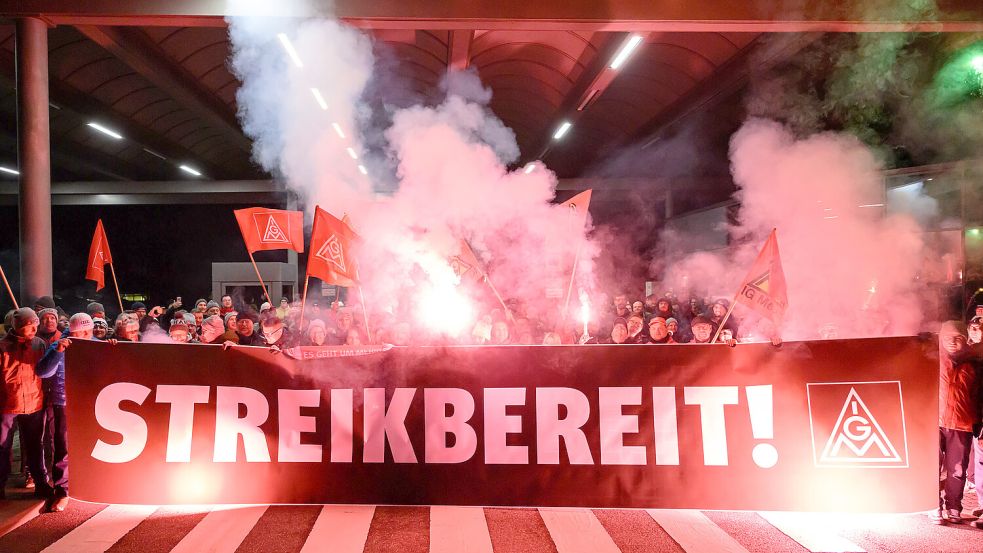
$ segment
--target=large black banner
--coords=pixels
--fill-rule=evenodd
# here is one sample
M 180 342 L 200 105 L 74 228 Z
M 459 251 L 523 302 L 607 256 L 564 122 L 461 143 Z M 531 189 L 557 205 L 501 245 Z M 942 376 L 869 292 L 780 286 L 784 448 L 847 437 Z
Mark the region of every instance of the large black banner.
M 67 355 L 72 495 L 80 499 L 113 503 L 349 503 L 425 505 L 544 506 L 912 512 L 937 506 L 937 344 L 911 337 L 783 344 L 639 346 L 527 346 L 364 349 L 312 348 L 277 355 L 260 348 L 119 343 L 74 342 Z

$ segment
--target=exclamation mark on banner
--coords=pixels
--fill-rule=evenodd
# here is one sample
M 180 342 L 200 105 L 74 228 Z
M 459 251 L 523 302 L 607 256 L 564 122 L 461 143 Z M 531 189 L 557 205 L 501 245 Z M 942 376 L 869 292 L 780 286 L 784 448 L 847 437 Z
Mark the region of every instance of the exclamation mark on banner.
M 749 386 L 745 388 L 749 411 L 752 434 L 755 440 L 774 440 L 774 418 L 772 385 L 766 385 L 762 386 Z M 778 462 L 778 451 L 772 443 L 760 443 L 755 445 L 752 451 L 752 459 L 760 468 L 771 468 Z

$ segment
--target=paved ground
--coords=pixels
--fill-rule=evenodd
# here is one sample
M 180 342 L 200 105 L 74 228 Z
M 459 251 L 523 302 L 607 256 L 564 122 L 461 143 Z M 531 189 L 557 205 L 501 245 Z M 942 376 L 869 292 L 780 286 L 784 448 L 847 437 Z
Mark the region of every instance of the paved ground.
M 899 552 L 983 552 L 983 532 L 969 525 L 933 526 L 924 515 L 831 515 L 736 512 L 556 509 L 519 509 L 440 507 L 308 506 L 236 506 L 176 507 L 102 505 L 73 501 L 64 513 L 38 514 L 40 505 L 25 490 L 8 489 L 8 496 L 19 495 L 24 498 L 0 502 L 0 552 L 185 552 L 295 552 L 299 551 L 428 553 L 508 552 L 605 553 L 663 552 L 712 553 L 839 551 Z M 967 494 L 966 512 L 976 507 L 975 493 Z

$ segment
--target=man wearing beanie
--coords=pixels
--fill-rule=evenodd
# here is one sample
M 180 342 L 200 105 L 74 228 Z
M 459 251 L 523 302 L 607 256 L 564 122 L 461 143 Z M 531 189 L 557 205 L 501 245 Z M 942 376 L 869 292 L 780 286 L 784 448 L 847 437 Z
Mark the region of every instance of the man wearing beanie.
M 49 498 L 52 491 L 48 484 L 42 454 L 42 440 L 44 417 L 41 380 L 36 373 L 37 366 L 46 349 L 46 343 L 36 336 L 40 320 L 34 310 L 25 306 L 15 311 L 13 319 L 13 330 L 0 340 L 0 370 L 2 374 L 3 386 L 0 396 L 2 411 L 0 418 L 0 498 L 4 498 L 4 487 L 10 471 L 10 459 L 13 437 L 13 429 L 15 421 L 24 437 L 25 455 L 29 472 L 36 483 L 35 496 Z
M 44 356 L 37 365 L 37 375 L 42 378 L 45 400 L 46 426 L 44 448 L 51 451 L 51 461 L 54 496 L 48 508 L 51 512 L 61 512 L 68 506 L 68 465 L 66 404 L 65 385 L 65 350 L 72 342 L 63 337 L 48 347 Z M 77 313 L 69 319 L 69 338 L 74 339 L 93 340 L 94 320 L 86 313 Z
M 147 314 L 147 309 L 146 305 L 142 302 L 136 301 L 131 304 L 131 310 L 136 314 L 138 321 L 143 319 Z
M 100 318 L 106 321 L 106 313 L 103 304 L 96 302 L 92 302 L 87 305 L 86 309 L 86 313 L 93 319 Z
M 225 327 L 222 318 L 216 314 L 208 317 L 202 322 L 201 331 L 201 343 L 206 344 L 219 344 L 223 342 L 223 335 L 225 331 Z
M 939 331 L 939 354 L 940 364 L 939 379 L 939 464 L 946 474 L 938 510 L 930 515 L 931 521 L 937 524 L 961 524 L 962 502 L 974 426 L 980 421 L 979 404 L 979 382 L 975 365 L 977 358 L 975 351 L 967 346 L 966 325 L 960 321 L 946 321 Z
M 222 315 L 225 327 L 225 331 L 222 338 L 223 342 L 231 342 L 235 344 L 239 344 L 239 338 L 237 332 L 238 313 L 234 311 L 231 311 Z
M 57 339 L 58 331 L 58 311 L 54 308 L 45 308 L 36 313 L 40 320 L 37 336 L 43 340 L 49 345 Z
M 39 296 L 35 302 L 34 309 L 35 313 L 40 317 L 40 311 L 47 308 L 56 309 L 56 304 L 51 296 Z

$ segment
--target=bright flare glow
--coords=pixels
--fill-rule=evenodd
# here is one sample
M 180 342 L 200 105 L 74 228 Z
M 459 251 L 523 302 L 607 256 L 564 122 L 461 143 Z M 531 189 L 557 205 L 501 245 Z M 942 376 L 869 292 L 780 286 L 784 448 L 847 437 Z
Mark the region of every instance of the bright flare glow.
M 365 166 L 361 164 L 359 164 L 358 167 L 359 170 L 363 175 L 367 175 L 367 170 Z
M 434 332 L 451 336 L 455 336 L 463 332 L 470 332 L 474 316 L 473 307 L 468 298 L 464 296 L 451 281 L 444 284 L 431 284 L 420 294 L 417 306 L 417 318 L 424 327 Z
M 341 126 L 336 122 L 332 122 L 332 126 L 337 134 L 338 134 L 340 138 L 344 139 L 345 135 L 342 130 Z
M 320 91 L 316 88 L 311 88 L 311 91 L 315 99 L 321 108 L 323 110 L 327 110 L 328 106 Z
M 197 170 L 189 166 L 185 165 L 180 165 L 179 168 L 184 171 L 195 176 L 201 176 L 201 173 Z
M 349 146 L 346 150 L 350 156 L 354 159 L 358 160 L 358 157 L 354 149 L 350 147 Z
M 976 55 L 970 60 L 970 64 L 973 69 L 977 72 L 983 74 L 983 55 Z
M 558 140 L 562 138 L 569 130 L 573 124 L 568 121 L 563 121 L 557 129 L 553 135 L 553 140 Z
M 642 37 L 634 34 L 622 47 L 612 60 L 609 67 L 615 70 L 619 69 L 632 53 L 642 42 Z
M 123 138 L 122 135 L 116 132 L 97 123 L 92 122 L 87 123 L 88 126 L 113 138 L 118 140 Z
M 2 172 L 14 175 L 18 175 L 20 174 L 18 170 L 17 170 L 2 166 L 0 166 L 0 172 Z
M 286 52 L 296 66 L 299 68 L 303 68 L 303 63 L 294 47 L 285 33 L 279 33 L 277 36 Z

